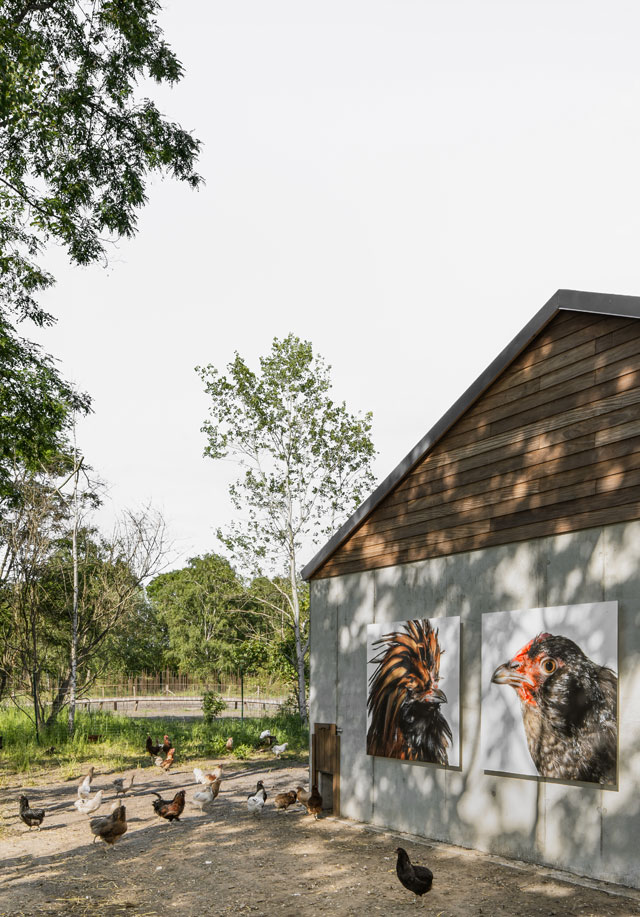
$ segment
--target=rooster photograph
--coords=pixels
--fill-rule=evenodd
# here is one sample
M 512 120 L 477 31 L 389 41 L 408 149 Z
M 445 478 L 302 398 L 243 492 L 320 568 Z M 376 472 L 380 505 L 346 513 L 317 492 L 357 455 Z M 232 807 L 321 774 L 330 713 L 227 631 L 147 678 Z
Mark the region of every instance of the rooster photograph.
M 518 628 L 517 636 L 507 641 L 508 647 L 497 647 L 493 631 L 489 640 L 483 624 L 483 643 L 488 658 L 483 663 L 485 686 L 482 711 L 485 768 L 558 779 L 607 784 L 615 783 L 617 763 L 617 677 L 615 672 L 617 635 L 616 618 L 611 616 L 599 620 L 597 615 L 583 615 L 574 621 L 563 620 L 563 609 L 534 609 L 529 615 L 532 624 L 538 625 L 523 636 L 523 628 Z M 509 633 L 504 620 L 497 619 L 494 631 Z M 543 623 L 555 631 L 537 629 Z M 571 613 L 576 608 L 594 608 L 590 606 L 572 606 Z
M 459 731 L 459 617 L 439 618 L 437 629 L 427 618 L 383 625 L 370 625 L 368 629 L 368 713 L 367 754 L 411 761 L 421 761 L 445 765 L 457 765 L 459 761 L 458 741 Z M 440 686 L 446 679 L 448 695 Z

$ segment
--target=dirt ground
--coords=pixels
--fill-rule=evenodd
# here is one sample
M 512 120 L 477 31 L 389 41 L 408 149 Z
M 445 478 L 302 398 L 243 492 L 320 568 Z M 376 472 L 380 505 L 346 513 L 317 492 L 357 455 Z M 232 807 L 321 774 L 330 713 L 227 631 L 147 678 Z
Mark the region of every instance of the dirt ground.
M 93 841 L 86 816 L 73 809 L 77 782 L 58 779 L 39 785 L 22 785 L 17 777 L 6 782 L 0 794 L 0 917 L 26 917 L 30 915 L 165 917 L 173 912 L 184 917 L 239 914 L 266 915 L 352 915 L 421 913 L 434 917 L 575 915 L 581 917 L 619 917 L 640 914 L 640 892 L 583 880 L 514 861 L 504 861 L 474 852 L 368 828 L 328 816 L 315 821 L 299 805 L 283 814 L 271 805 L 275 793 L 306 782 L 306 766 L 270 761 L 250 764 L 227 763 L 219 797 L 204 815 L 189 802 L 195 789 L 191 768 L 184 765 L 167 774 L 151 765 L 136 771 L 135 794 L 127 797 L 128 832 L 112 849 Z M 414 861 L 431 867 L 435 876 L 433 890 L 419 901 L 398 883 L 395 873 L 395 847 L 404 846 Z M 182 787 L 187 788 L 187 805 L 180 823 L 170 824 L 153 814 L 151 788 L 168 797 Z M 32 805 L 48 810 L 41 831 L 29 831 L 17 817 L 19 793 L 26 792 Z M 261 778 L 271 796 L 260 819 L 247 813 L 246 798 Z M 111 781 L 116 774 L 101 773 L 97 766 L 93 786 L 107 790 L 102 812 L 107 815 L 113 795 Z

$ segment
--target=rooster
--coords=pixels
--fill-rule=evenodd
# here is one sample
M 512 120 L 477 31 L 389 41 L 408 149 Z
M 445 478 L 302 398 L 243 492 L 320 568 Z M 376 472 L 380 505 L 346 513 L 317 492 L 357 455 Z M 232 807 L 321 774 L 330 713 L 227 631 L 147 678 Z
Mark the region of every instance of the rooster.
M 146 750 L 150 756 L 154 758 L 157 757 L 162 749 L 162 746 L 158 744 L 153 745 L 153 741 L 150 735 L 148 735 L 146 741 Z
M 576 643 L 564 636 L 541 633 L 525 645 L 512 659 L 498 667 L 492 675 L 491 683 L 511 685 L 518 695 L 528 747 L 534 764 L 540 776 L 603 783 L 614 783 L 616 778 L 617 736 L 617 677 L 611 669 L 597 664 L 587 657 Z
M 367 735 L 367 753 L 371 755 L 424 761 L 446 765 L 448 761 L 447 749 L 452 740 L 452 731 L 439 706 L 447 702 L 446 694 L 438 687 L 441 651 L 438 639 L 438 631 L 433 629 L 428 619 L 407 621 L 404 625 L 404 631 L 396 631 L 385 635 L 373 644 L 384 649 L 371 661 L 378 666 L 369 680 L 368 708 L 371 720 Z
M 162 799 L 159 793 L 153 791 L 151 792 L 159 798 L 153 802 L 153 807 L 156 814 L 164 818 L 170 822 L 179 821 L 185 806 L 185 798 L 186 794 L 185 790 L 181 790 L 176 793 L 171 801 Z

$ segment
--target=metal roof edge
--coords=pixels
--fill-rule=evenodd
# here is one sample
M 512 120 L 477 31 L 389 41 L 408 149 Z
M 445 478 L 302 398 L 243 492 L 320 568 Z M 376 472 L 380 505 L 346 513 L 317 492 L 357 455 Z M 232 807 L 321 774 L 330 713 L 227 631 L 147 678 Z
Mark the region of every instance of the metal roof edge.
M 305 566 L 301 572 L 302 579 L 308 580 L 371 513 L 376 507 L 425 456 L 454 423 L 458 420 L 560 310 L 579 311 L 623 317 L 640 318 L 640 297 L 569 290 L 560 289 L 553 295 L 415 446 Z

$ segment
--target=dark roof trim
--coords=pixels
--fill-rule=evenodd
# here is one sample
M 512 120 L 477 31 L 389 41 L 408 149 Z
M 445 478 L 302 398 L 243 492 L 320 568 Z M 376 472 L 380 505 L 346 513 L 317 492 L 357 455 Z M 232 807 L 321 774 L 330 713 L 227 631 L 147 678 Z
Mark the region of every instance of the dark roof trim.
M 365 520 L 385 497 L 399 484 L 436 444 L 453 424 L 457 421 L 525 348 L 532 340 L 559 311 L 577 311 L 622 317 L 640 318 L 640 297 L 596 293 L 568 290 L 558 290 L 524 327 L 410 452 L 302 570 L 302 579 L 309 580 L 328 559 L 353 533 Z

